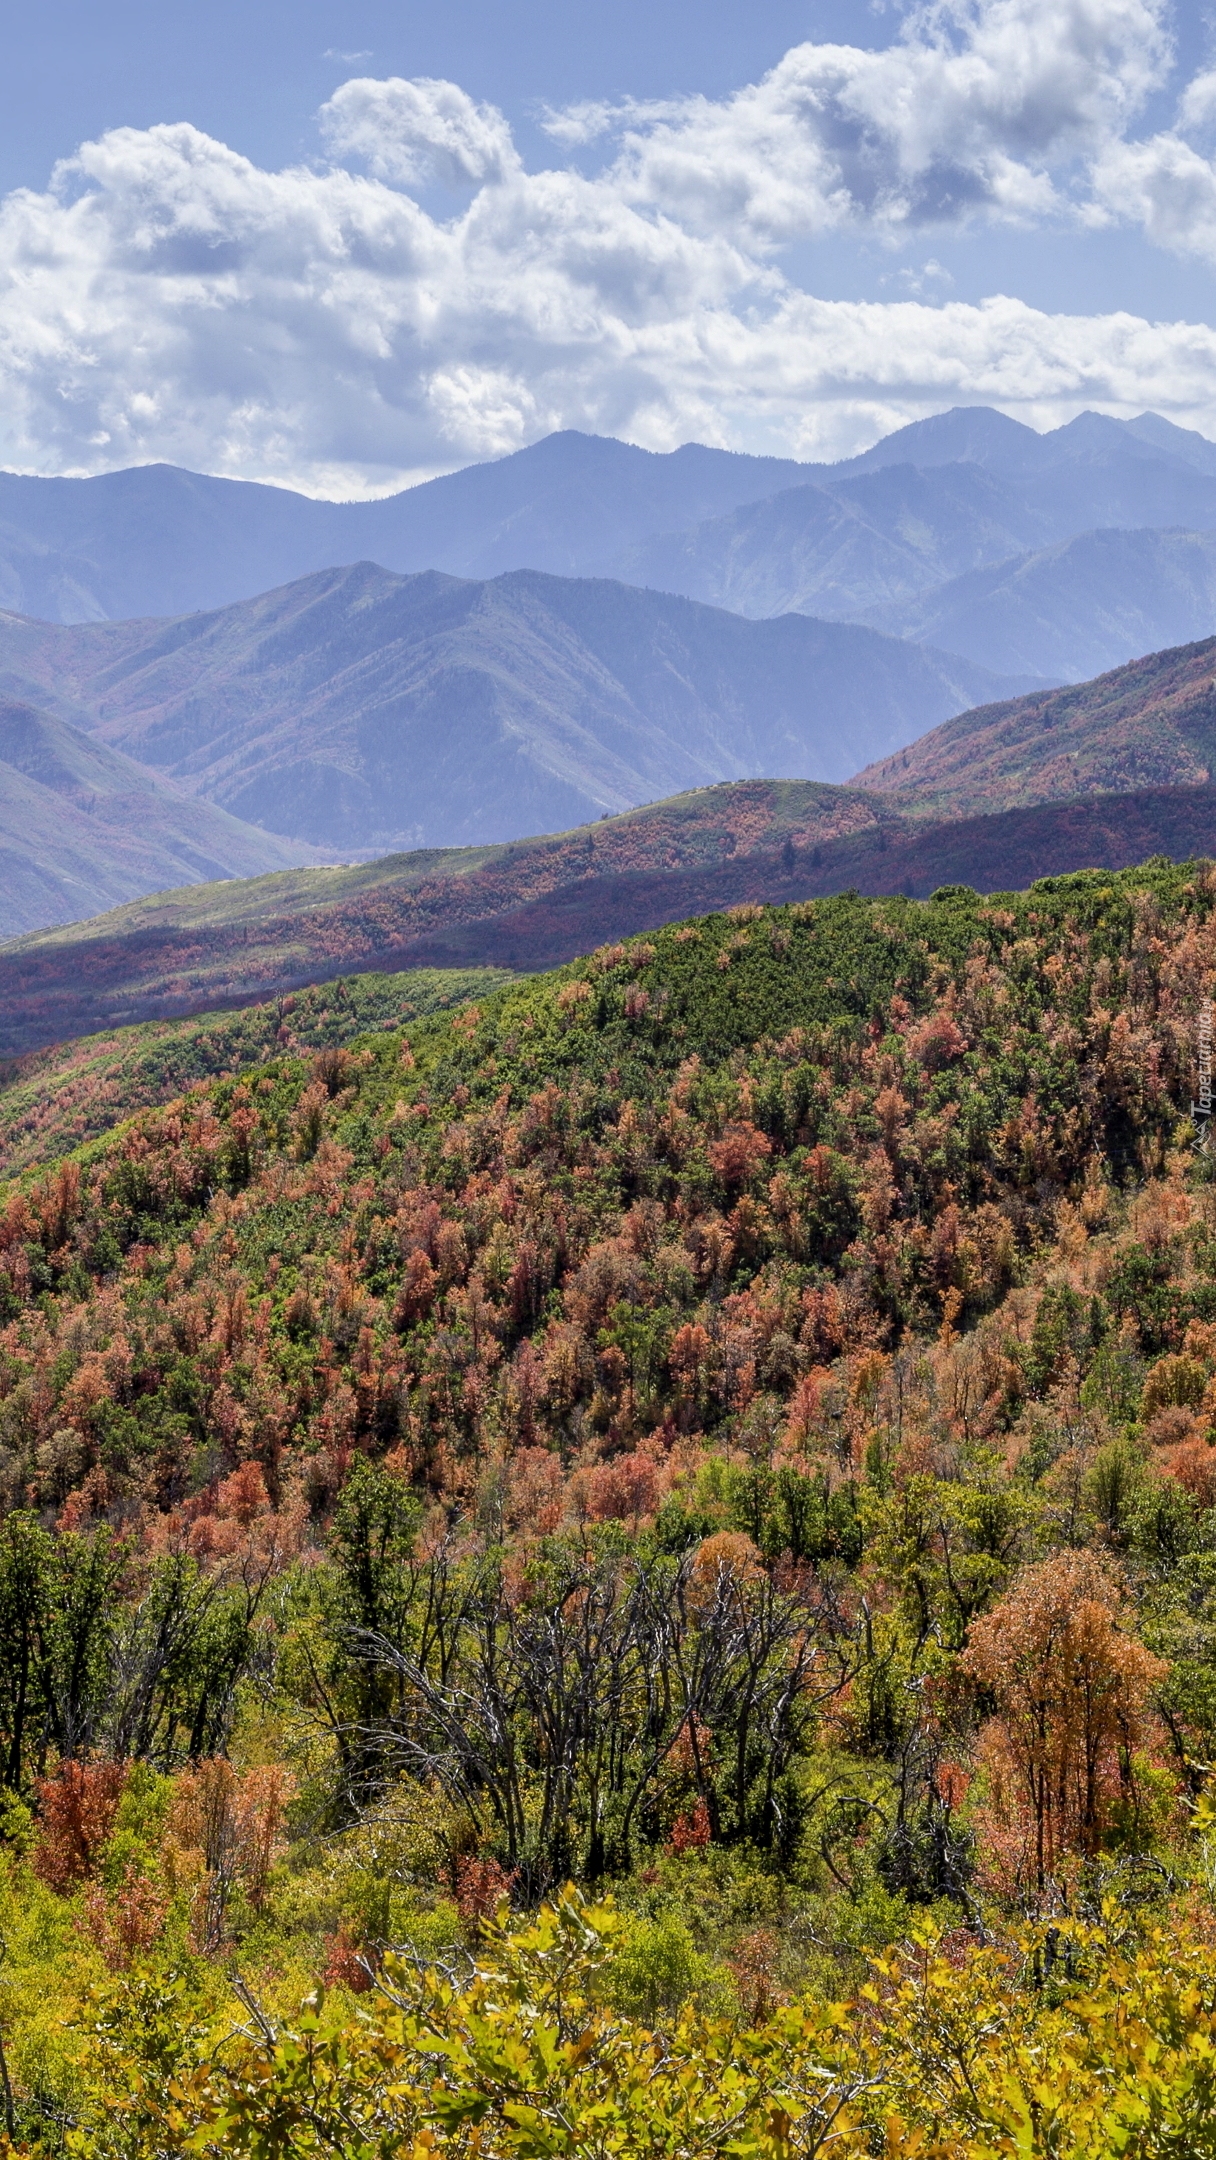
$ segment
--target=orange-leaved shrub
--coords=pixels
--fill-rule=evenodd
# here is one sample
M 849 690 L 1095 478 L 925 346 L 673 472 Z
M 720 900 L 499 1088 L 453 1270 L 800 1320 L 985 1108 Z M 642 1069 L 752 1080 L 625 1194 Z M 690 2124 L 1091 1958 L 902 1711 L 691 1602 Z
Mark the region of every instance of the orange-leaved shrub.
M 35 1789 L 39 1808 L 39 1829 L 32 1855 L 33 1871 L 51 1888 L 61 1893 L 92 1877 L 112 1832 L 129 1771 L 125 1763 L 63 1761 L 53 1775 L 36 1781 Z

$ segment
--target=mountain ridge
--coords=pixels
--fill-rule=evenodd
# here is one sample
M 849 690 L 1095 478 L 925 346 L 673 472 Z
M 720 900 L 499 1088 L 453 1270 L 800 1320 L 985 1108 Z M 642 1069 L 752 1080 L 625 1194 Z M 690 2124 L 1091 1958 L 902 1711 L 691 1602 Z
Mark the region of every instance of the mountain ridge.
M 924 475 L 962 462 L 1009 502 L 1008 514 L 1030 524 L 1007 555 L 1106 524 L 1211 528 L 1216 446 L 1149 413 L 1130 423 L 1091 413 L 1043 436 L 987 407 L 960 408 L 897 431 L 858 457 L 831 465 L 753 456 L 692 443 L 665 454 L 567 429 L 512 453 L 375 501 L 333 504 L 269 485 L 151 466 L 77 480 L 0 473 L 0 606 L 61 620 L 120 619 L 214 609 L 336 563 L 372 558 L 401 575 L 431 568 L 476 578 L 532 567 L 561 575 L 628 576 L 637 550 L 688 535 L 699 526 L 802 485 L 836 493 L 898 464 L 913 465 Z M 681 584 L 690 597 L 720 598 Z
M 0 473 L 0 606 L 68 621 L 170 616 L 223 606 L 337 563 L 374 558 L 403 574 L 440 567 L 455 575 L 486 576 L 525 566 L 576 575 L 586 565 L 577 535 L 592 530 L 597 566 L 660 522 L 691 522 L 771 491 L 808 470 L 793 460 L 758 457 L 691 444 L 667 454 L 567 429 L 510 454 L 377 500 L 341 503 L 308 497 L 289 489 L 155 464 L 77 480 Z
M 856 618 L 886 632 L 972 657 L 983 650 L 985 663 L 1015 672 L 1032 652 L 1045 672 L 1069 681 L 1086 680 L 1138 654 L 1207 636 L 1216 621 L 1216 533 L 1168 528 L 1099 528 L 989 567 L 976 568 L 911 597 L 874 604 Z
M 0 680 L 48 703 L 57 698 L 64 717 L 243 820 L 350 856 L 428 845 L 484 844 L 571 826 L 694 786 L 775 771 L 840 782 L 854 766 L 911 740 L 941 718 L 1020 685 L 866 628 L 792 614 L 761 622 L 606 580 L 567 580 L 525 570 L 480 583 L 431 572 L 402 578 L 371 563 L 322 572 L 230 608 L 168 621 L 60 626 L 0 615 Z

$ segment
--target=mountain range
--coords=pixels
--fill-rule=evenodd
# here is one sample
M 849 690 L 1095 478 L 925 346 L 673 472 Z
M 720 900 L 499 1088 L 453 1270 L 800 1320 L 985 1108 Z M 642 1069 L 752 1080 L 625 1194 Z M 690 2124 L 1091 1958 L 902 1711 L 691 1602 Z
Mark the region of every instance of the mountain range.
M 1216 626 L 1216 444 L 1151 414 L 1129 423 L 1089 413 L 1047 435 L 976 407 L 913 424 L 851 461 L 815 467 L 691 446 L 665 456 L 570 432 L 377 503 L 318 503 L 282 490 L 152 467 L 81 482 L 0 475 L 0 585 L 21 605 L 0 616 L 0 935 L 21 934 L 189 881 L 422 849 L 490 846 L 565 829 L 717 782 L 781 775 L 884 792 L 898 818 L 960 818 L 1115 791 L 1207 785 L 1212 762 L 1201 657 L 1184 663 L 1157 649 L 1204 642 Z M 1174 688 L 1103 689 L 1112 662 L 1148 648 Z
M 563 431 L 500 460 L 479 464 L 377 501 L 347 503 L 321 502 L 275 486 L 234 481 L 156 464 L 79 480 L 0 474 L 0 606 L 64 622 L 175 615 L 226 605 L 324 568 L 368 558 L 405 574 L 436 568 L 478 579 L 525 567 L 563 575 L 604 574 L 622 552 L 653 533 L 696 523 L 786 487 L 812 470 L 791 460 L 746 456 L 691 443 L 663 456 L 615 440 Z
M 1094 682 L 993 704 L 953 719 L 858 775 L 851 787 L 752 778 L 713 786 L 563 833 L 493 847 L 420 850 L 350 867 L 306 868 L 143 899 L 87 922 L 25 936 L 0 949 L 0 1054 L 11 1056 L 104 1027 L 263 1000 L 308 983 L 388 968 L 493 966 L 532 971 L 671 920 L 736 905 L 820 897 L 845 888 L 922 897 L 941 885 L 964 884 L 986 892 L 1022 889 L 1040 877 L 1130 866 L 1150 856 L 1216 856 L 1216 638 L 1124 667 Z
M 176 620 L 66 626 L 0 616 L 0 683 L 238 819 L 323 849 L 365 855 L 407 846 L 480 844 L 568 826 L 708 782 L 772 773 L 839 781 L 959 710 L 1027 685 L 864 628 L 789 615 L 763 622 L 612 582 L 519 572 L 480 582 L 429 572 L 406 578 L 360 564 L 313 575 L 253 600 Z
M 1181 602 L 1176 575 L 1141 578 L 1132 568 L 1112 612 L 1086 549 L 1043 565 L 1046 616 L 1023 596 L 995 605 L 989 586 L 954 591 L 957 579 L 1020 564 L 1088 534 L 1216 531 L 1216 445 L 1151 413 L 1129 423 L 1090 413 L 1044 435 L 987 408 L 963 408 L 901 429 L 859 457 L 831 466 L 747 456 L 692 444 L 666 455 L 571 431 L 379 501 L 343 504 L 317 501 L 277 488 L 151 466 L 82 480 L 0 475 L 0 605 L 55 621 L 111 620 L 216 609 L 322 569 L 366 559 L 404 575 L 433 570 L 482 581 L 519 568 L 644 584 L 752 616 L 796 611 L 854 620 L 953 649 L 997 670 L 1072 680 L 1214 626 L 1206 585 Z

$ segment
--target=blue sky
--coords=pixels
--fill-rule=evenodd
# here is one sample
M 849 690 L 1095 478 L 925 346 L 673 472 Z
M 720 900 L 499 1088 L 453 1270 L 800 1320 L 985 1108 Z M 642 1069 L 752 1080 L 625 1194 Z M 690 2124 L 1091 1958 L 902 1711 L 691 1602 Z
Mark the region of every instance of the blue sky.
M 0 101 L 0 189 L 44 183 L 53 163 L 86 137 L 113 126 L 187 118 L 266 166 L 316 154 L 315 111 L 357 64 L 378 75 L 447 77 L 504 108 L 524 143 L 534 108 L 592 97 L 667 97 L 695 91 L 719 98 L 762 73 L 808 35 L 827 41 L 885 44 L 896 17 L 842 0 L 767 0 L 760 6 L 668 0 L 618 0 L 611 7 L 580 0 L 358 0 L 340 6 L 308 0 L 217 0 L 205 6 L 162 0 L 117 6 L 104 0 L 39 0 L 38 6 L 10 9 Z M 544 157 L 550 149 L 537 130 L 530 149 Z M 366 54 L 364 62 L 342 62 L 341 53 Z
M 88 471 L 157 458 L 339 494 L 376 492 L 573 424 L 664 448 L 691 437 L 809 457 L 841 455 L 918 412 L 990 401 L 1043 427 L 1089 404 L 1124 413 L 1151 405 L 1216 435 L 1216 94 L 1211 31 L 1199 8 L 1151 0 L 942 0 L 885 9 L 823 0 L 749 8 L 622 0 L 610 9 L 545 0 L 423 0 L 116 6 L 48 0 L 9 18 L 0 135 L 0 460 L 21 470 Z

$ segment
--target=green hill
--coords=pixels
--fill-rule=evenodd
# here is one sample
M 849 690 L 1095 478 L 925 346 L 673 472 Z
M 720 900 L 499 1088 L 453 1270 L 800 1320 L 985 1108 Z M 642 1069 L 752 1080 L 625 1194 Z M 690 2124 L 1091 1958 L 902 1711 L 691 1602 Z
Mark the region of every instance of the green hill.
M 1158 2159 L 1209 2150 L 1216 2009 L 1209 1774 L 1216 1749 L 1216 1244 L 1212 1164 L 1196 1106 L 1216 890 L 1210 861 L 1046 879 L 1026 892 L 751 905 L 649 930 L 461 1006 L 210 1077 L 11 1181 L 0 1194 L 0 1914 L 5 1946 L 1 2101 L 19 2160 L 69 2145 L 103 2160 L 203 2151 L 588 2155 L 604 2143 L 642 2160 L 831 2151 L 905 2159 L 1033 2147 Z M 157 1038 L 132 1044 L 156 1093 Z

